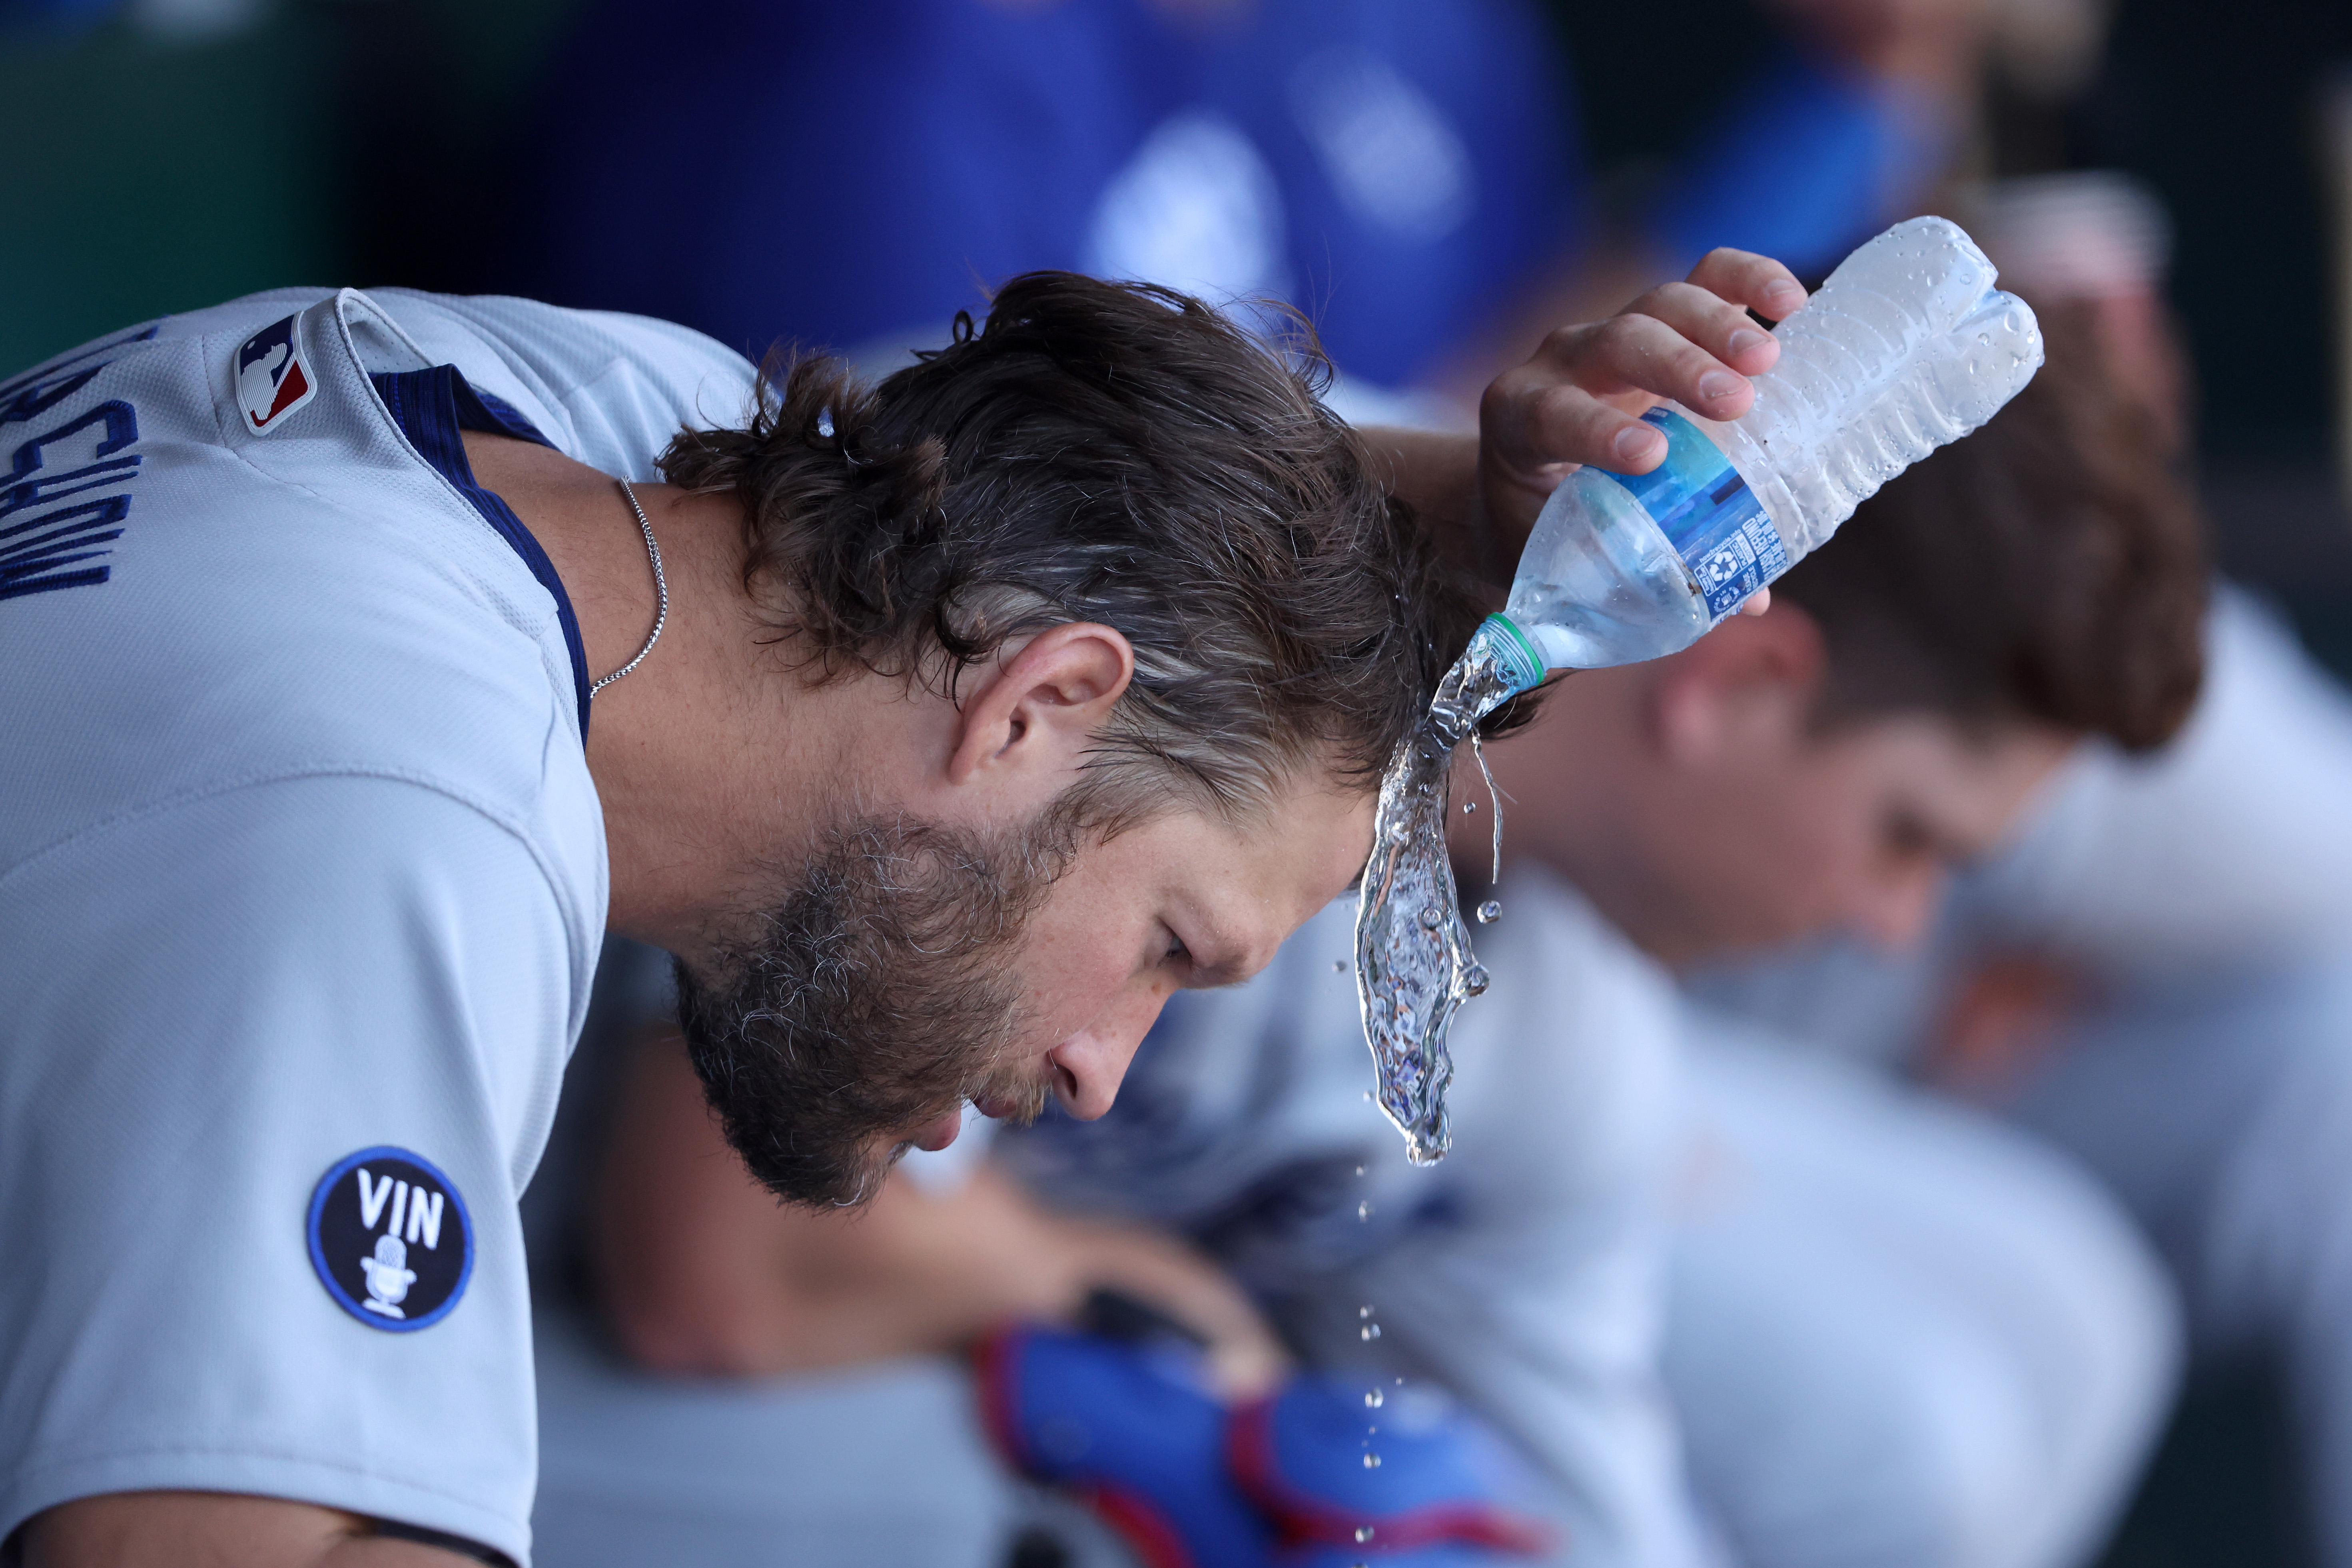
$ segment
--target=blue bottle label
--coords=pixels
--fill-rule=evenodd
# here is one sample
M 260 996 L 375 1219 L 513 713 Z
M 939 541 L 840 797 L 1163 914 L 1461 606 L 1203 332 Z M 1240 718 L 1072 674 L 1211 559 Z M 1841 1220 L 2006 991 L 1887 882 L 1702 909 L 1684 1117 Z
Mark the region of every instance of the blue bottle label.
M 1746 482 L 1713 442 L 1685 417 L 1662 405 L 1643 416 L 1667 437 L 1668 449 L 1664 461 L 1651 472 L 1634 477 L 1599 469 L 1627 490 L 1657 524 L 1695 577 L 1712 619 L 1720 619 L 1787 569 L 1790 563 L 1779 531 Z

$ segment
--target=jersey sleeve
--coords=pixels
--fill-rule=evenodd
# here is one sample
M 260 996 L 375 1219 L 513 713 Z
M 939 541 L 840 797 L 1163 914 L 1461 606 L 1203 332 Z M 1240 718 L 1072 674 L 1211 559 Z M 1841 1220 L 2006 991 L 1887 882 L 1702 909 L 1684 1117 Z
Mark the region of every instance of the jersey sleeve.
M 131 1489 L 194 1489 L 300 1500 L 447 1533 L 525 1561 L 536 1460 L 529 1309 L 516 1203 L 551 1119 L 584 958 L 580 926 L 595 912 L 568 909 L 527 839 L 453 795 L 400 778 L 338 773 L 231 787 L 96 828 L 19 863 L 0 884 L 11 931 L 0 952 L 10 1040 L 0 1064 L 0 1540 L 41 1510 L 80 1497 Z

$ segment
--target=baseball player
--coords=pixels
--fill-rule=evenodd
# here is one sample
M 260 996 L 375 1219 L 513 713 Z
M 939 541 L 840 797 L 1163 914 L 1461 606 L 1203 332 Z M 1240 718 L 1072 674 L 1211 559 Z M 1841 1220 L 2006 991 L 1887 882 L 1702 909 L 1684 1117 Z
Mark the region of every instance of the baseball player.
M 261 295 L 116 333 L 0 384 L 0 645 L 13 675 L 0 693 L 0 963 L 14 1035 L 0 1071 L 0 1537 L 28 1563 L 525 1562 L 534 1461 L 528 1307 L 513 1201 L 533 1169 L 606 924 L 672 950 L 700 1068 L 740 1152 L 780 1194 L 852 1202 L 902 1146 L 951 1141 L 964 1099 L 1014 1114 L 1050 1098 L 1097 1116 L 1167 994 L 1248 975 L 1361 864 L 1374 776 L 1475 615 L 1444 582 L 1433 540 L 1467 557 L 1528 524 L 1535 474 L 1557 460 L 1655 461 L 1632 409 L 1655 393 L 1736 416 L 1773 350 L 1746 337 L 1745 306 L 1783 314 L 1801 293 L 1777 264 L 1725 252 L 1616 324 L 1563 331 L 1497 387 L 1489 443 L 1398 437 L 1369 448 L 1324 412 L 1297 373 L 1214 313 L 1174 295 L 1055 273 L 1007 284 L 984 323 L 876 391 L 812 362 L 756 397 L 747 363 L 683 329 L 512 300 L 311 289 Z

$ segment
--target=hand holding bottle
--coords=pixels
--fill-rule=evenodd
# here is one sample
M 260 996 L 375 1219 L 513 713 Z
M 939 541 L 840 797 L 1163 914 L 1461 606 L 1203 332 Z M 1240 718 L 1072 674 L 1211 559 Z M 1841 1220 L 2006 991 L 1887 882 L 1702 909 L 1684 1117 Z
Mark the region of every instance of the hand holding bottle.
M 1638 416 L 1664 397 L 1719 418 L 1735 418 L 1753 403 L 1748 379 L 1777 363 L 1779 345 L 1746 311 L 1775 321 L 1795 310 L 1807 297 L 1789 269 L 1768 258 L 1723 247 L 1704 258 L 1685 280 L 1652 289 L 1604 321 L 1560 328 L 1549 335 L 1526 363 L 1495 380 L 1482 398 L 1477 437 L 1423 431 L 1367 430 L 1367 439 L 1390 460 L 1391 484 L 1427 520 L 1454 535 L 1454 555 L 1500 592 L 1509 585 L 1533 523 L 1551 489 L 1573 468 L 1585 463 L 1631 473 L 1646 472 L 1664 458 L 1665 440 Z
M 1685 282 L 1662 284 L 1604 321 L 1557 329 L 1526 363 L 1496 379 L 1481 405 L 1480 486 L 1489 525 L 1510 540 L 1514 557 L 1549 494 L 1572 468 L 1589 464 L 1634 475 L 1654 470 L 1666 455 L 1666 438 L 1640 416 L 1664 397 L 1725 421 L 1747 413 L 1755 396 L 1748 377 L 1768 372 L 1779 360 L 1780 345 L 1748 312 L 1776 321 L 1801 306 L 1807 295 L 1789 269 L 1767 257 L 1720 247 L 1701 259 Z

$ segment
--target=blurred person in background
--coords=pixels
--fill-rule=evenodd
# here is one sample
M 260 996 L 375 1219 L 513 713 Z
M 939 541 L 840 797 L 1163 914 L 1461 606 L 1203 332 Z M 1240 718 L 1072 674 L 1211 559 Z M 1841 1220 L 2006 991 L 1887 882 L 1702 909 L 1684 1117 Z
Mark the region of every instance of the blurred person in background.
M 1428 5 L 1385 0 L 898 0 L 869 5 L 598 0 L 575 25 L 519 136 L 528 150 L 507 219 L 512 286 L 568 302 L 666 313 L 755 354 L 781 337 L 887 368 L 1001 276 L 1038 265 L 1160 280 L 1219 300 L 1283 299 L 1307 312 L 1342 377 L 1334 405 L 1351 416 L 1462 423 L 1484 384 L 1559 321 L 1599 319 L 1653 278 L 1681 275 L 1717 243 L 1742 244 L 1815 277 L 1913 203 L 1940 173 L 1958 117 L 1918 59 L 1973 57 L 1969 0 L 1848 0 L 1800 42 L 1769 55 L 1729 103 L 1677 105 L 1670 111 L 1712 126 L 1627 237 L 1600 233 L 1559 44 L 1532 0 Z M 730 171 L 678 227 L 612 222 L 614 200 L 685 160 Z M 815 206 L 860 216 L 812 227 Z
M 2128 1208 L 2164 1258 L 2183 1300 L 2196 1365 L 2209 1375 L 2263 1366 L 2284 1383 L 2305 1500 L 2321 1562 L 2352 1565 L 2352 703 L 2261 600 L 2223 584 L 2207 619 L 2210 677 L 2179 738 L 2148 757 L 2090 744 L 2069 763 L 2011 849 L 1960 879 L 1934 912 L 1931 939 L 1906 955 L 1847 940 L 1758 960 L 1701 977 L 1696 994 L 1808 1042 L 1938 1083 L 2083 1163 Z M 2007 279 L 2079 315 L 2105 343 L 2178 464 L 2191 427 L 2183 363 L 2161 301 L 2167 225 L 2146 190 L 2107 174 L 2066 174 L 2010 183 L 1979 194 L 1975 220 Z M 1849 1352 L 1829 1302 L 1820 1301 L 1812 1351 L 1792 1352 L 1786 1403 L 1811 1398 L 1796 1368 Z M 1769 1251 L 1775 1239 L 1759 1225 L 1749 1244 Z
M 2109 1203 L 2069 1166 L 1991 1122 L 1763 1041 L 1709 1038 L 1694 1052 L 1667 968 L 1770 934 L 1864 920 L 1893 935 L 1916 926 L 1944 868 L 1984 851 L 2084 733 L 2142 750 L 2168 735 L 2197 684 L 2201 576 L 2193 521 L 2081 340 L 1992 426 L 1896 482 L 1785 584 L 1779 604 L 1655 666 L 1576 675 L 1554 694 L 1565 715 L 1493 752 L 1514 867 L 1480 951 L 1494 984 L 1456 1028 L 1455 1152 L 1435 1169 L 1413 1168 L 1367 1097 L 1345 904 L 1311 921 L 1257 983 L 1186 1000 L 1155 1033 L 1109 1116 L 999 1135 L 994 1173 L 947 1193 L 913 1163 L 860 1221 L 772 1212 L 726 1159 L 673 1045 L 646 1047 L 600 1175 L 589 1249 L 623 1346 L 670 1373 L 771 1373 L 959 1345 L 1009 1311 L 1076 1316 L 1089 1283 L 1127 1282 L 1206 1340 L 1231 1391 L 1262 1390 L 1287 1363 L 1370 1370 L 1463 1399 L 1539 1465 L 1570 1563 L 2058 1568 L 2085 1556 L 2137 1468 L 2170 1392 L 2173 1319 L 2158 1268 Z M 722 1392 L 637 1381 L 597 1367 L 573 1331 L 548 1338 L 549 1468 L 540 1522 L 554 1564 L 617 1562 L 693 1497 L 727 1500 L 698 1526 L 742 1538 L 864 1541 L 851 1500 L 889 1491 L 933 1530 L 958 1509 L 1005 1530 L 1021 1510 L 986 1461 L 970 1395 L 936 1363 Z M 1793 1274 L 1850 1347 L 1790 1376 L 1780 1364 Z M 894 1397 L 929 1411 L 919 1450 L 866 1441 Z M 809 1409 L 826 1414 L 829 1452 L 766 1479 Z M 1465 888 L 1483 883 L 1487 816 L 1460 816 Z M 1717 1442 L 1685 1474 L 1676 1431 L 1685 1422 Z M 1705 1364 L 1662 1368 L 1669 1320 Z M 984 1237 L 1004 1239 L 989 1267 L 958 1260 Z M 1764 1221 L 1777 1256 L 1735 1245 Z

